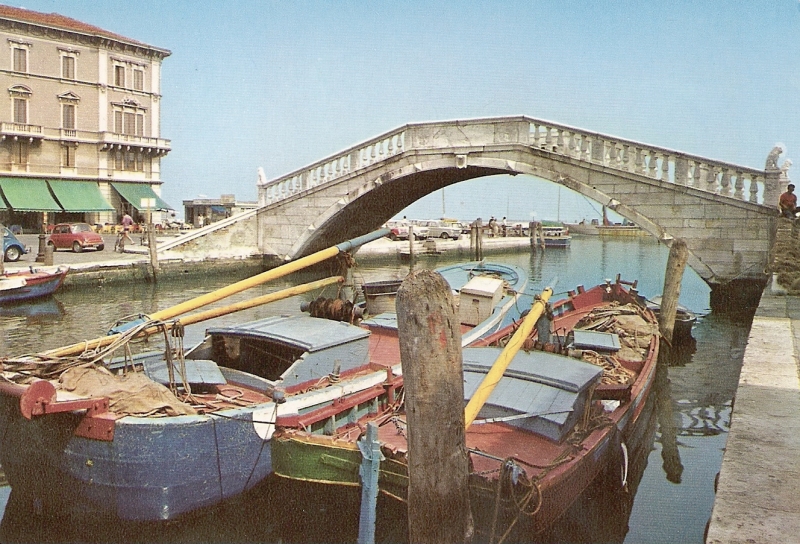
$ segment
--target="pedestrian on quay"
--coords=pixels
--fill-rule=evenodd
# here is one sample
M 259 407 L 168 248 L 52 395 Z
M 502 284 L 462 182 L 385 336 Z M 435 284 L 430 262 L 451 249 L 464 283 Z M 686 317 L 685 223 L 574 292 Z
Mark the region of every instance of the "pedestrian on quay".
M 781 216 L 790 219 L 795 219 L 797 211 L 797 196 L 794 194 L 795 184 L 788 184 L 787 191 L 780 195 L 779 199 L 778 208 Z
M 126 239 L 132 243 L 133 243 L 133 240 L 128 233 L 131 229 L 134 222 L 131 216 L 127 213 L 125 213 L 121 220 L 122 231 L 118 235 L 117 240 L 115 244 L 115 251 L 120 251 L 118 252 L 124 253 L 124 248 Z
M 507 218 L 504 216 L 501 223 L 502 233 L 503 237 L 507 237 L 507 226 L 508 228 L 507 222 Z

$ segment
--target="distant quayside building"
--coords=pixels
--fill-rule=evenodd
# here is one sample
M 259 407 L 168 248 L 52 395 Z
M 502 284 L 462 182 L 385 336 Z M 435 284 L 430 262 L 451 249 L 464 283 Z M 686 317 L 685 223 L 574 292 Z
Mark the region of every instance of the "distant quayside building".
M 43 223 L 82 221 L 93 223 L 117 223 L 124 213 L 130 213 L 136 221 L 144 221 L 148 210 L 142 206 L 142 199 L 157 210 L 172 209 L 161 197 L 160 159 L 170 151 L 170 141 L 160 138 L 160 84 L 161 62 L 172 52 L 127 38 L 58 14 L 47 14 L 0 5 L 0 93 L 5 93 L 5 101 L 0 100 L 0 223 L 19 226 L 36 233 Z

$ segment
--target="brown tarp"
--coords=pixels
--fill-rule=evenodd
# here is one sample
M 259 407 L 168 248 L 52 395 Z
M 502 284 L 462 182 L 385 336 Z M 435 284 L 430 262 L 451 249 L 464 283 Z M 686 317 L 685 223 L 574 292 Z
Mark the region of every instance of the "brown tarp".
M 142 372 L 131 372 L 122 376 L 117 376 L 105 368 L 90 366 L 81 366 L 66 370 L 60 377 L 60 389 L 82 396 L 91 397 L 109 397 L 109 411 L 119 414 L 143 416 L 161 413 L 169 416 L 186 415 L 196 415 L 197 413 L 193 408 L 177 399 L 168 388 L 153 381 Z

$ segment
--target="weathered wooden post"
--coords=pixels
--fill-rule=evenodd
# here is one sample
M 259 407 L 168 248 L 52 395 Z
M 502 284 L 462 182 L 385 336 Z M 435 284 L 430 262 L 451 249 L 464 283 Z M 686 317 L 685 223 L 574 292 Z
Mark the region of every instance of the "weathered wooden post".
M 659 324 L 662 337 L 671 345 L 682 277 L 688 258 L 688 248 L 686 242 L 682 239 L 674 239 L 670 248 L 665 277 L 659 319 Z
M 452 543 L 470 541 L 473 531 L 468 488 L 468 456 L 465 443 L 464 397 L 460 325 L 450 287 L 441 275 L 428 269 L 410 272 L 399 288 L 396 301 L 401 361 L 403 368 L 406 397 L 409 478 L 408 503 L 409 542 Z
M 413 271 L 414 257 L 414 231 L 413 224 L 409 224 L 408 230 L 409 250 L 409 259 L 411 268 Z
M 156 204 L 156 200 L 153 198 L 141 198 L 141 207 L 147 209 L 147 236 L 152 278 L 153 282 L 157 282 L 158 264 L 156 242 L 156 238 L 152 218 L 152 210 Z

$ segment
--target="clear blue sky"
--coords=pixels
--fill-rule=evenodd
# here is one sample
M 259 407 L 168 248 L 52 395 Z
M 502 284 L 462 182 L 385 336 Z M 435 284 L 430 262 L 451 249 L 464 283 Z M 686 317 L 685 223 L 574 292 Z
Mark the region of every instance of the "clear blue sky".
M 233 192 L 240 200 L 256 200 L 256 170 L 261 165 L 270 180 L 405 123 L 509 115 L 526 115 L 762 169 L 769 150 L 780 141 L 796 164 L 789 176 L 800 181 L 800 7 L 798 0 L 696 1 L 545 2 L 532 0 L 483 2 L 402 1 L 153 1 L 29 0 L 11 5 L 43 12 L 57 12 L 173 52 L 163 63 L 162 136 L 172 140 L 172 150 L 162 162 L 163 197 L 182 212 L 181 200 Z M 558 189 L 552 184 L 522 177 L 468 181 L 445 190 L 446 215 L 464 218 L 495 215 L 526 219 L 533 210 L 541 218 L 555 218 L 559 208 Z M 560 219 L 596 216 L 583 198 L 561 190 Z M 410 217 L 438 217 L 442 211 L 442 195 L 438 192 L 412 205 L 406 212 Z

